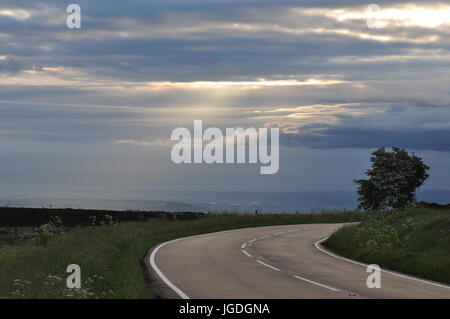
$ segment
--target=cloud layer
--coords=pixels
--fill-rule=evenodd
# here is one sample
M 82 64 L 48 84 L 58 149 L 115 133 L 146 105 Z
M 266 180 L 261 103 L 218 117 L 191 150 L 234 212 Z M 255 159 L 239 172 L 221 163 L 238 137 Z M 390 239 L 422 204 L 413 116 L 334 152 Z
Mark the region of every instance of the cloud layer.
M 202 119 L 206 125 L 221 127 L 252 126 L 275 126 L 283 128 L 282 144 L 290 149 L 318 150 L 363 149 L 395 145 L 421 151 L 450 152 L 450 36 L 449 3 L 434 1 L 376 1 L 381 9 L 377 18 L 380 28 L 372 29 L 367 26 L 367 6 L 359 1 L 283 0 L 234 0 L 96 1 L 78 0 L 82 10 L 82 30 L 67 30 L 65 4 L 55 0 L 39 1 L 3 0 L 0 4 L 0 116 L 0 153 L 7 154 L 11 161 L 23 154 L 16 150 L 26 145 L 30 153 L 70 148 L 89 155 L 92 149 L 100 149 L 138 153 L 156 150 L 165 161 L 168 146 L 160 142 L 168 138 L 172 129 L 181 126 L 191 126 L 194 119 Z

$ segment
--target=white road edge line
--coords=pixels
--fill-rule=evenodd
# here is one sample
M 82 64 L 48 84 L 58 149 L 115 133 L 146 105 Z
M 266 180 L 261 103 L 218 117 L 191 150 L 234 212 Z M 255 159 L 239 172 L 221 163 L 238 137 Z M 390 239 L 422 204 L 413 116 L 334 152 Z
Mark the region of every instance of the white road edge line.
M 270 265 L 259 260 L 256 260 L 256 262 L 273 270 L 280 272 L 280 269 L 277 268 Z
M 243 243 L 241 247 L 241 249 L 245 249 L 245 248 L 247 244 L 248 243 Z
M 333 291 L 338 291 L 340 290 L 335 288 L 316 282 L 311 280 L 295 275 L 293 275 L 294 278 L 305 281 L 306 282 L 319 286 Z
M 324 253 L 336 258 L 355 264 L 359 265 L 363 267 L 367 267 L 369 265 L 364 263 L 355 261 L 335 254 L 321 246 L 321 243 L 325 241 L 330 237 L 328 236 L 316 242 L 314 245 L 316 248 Z M 440 287 L 450 289 L 450 286 L 445 285 L 430 281 L 407 275 L 402 274 L 395 272 L 382 269 L 381 270 L 382 272 L 398 276 L 404 278 L 413 280 L 421 282 Z
M 169 280 L 164 274 L 157 266 L 155 262 L 155 256 L 159 249 L 169 244 L 183 239 L 176 239 L 178 240 L 174 240 L 161 244 L 154 249 L 151 254 L 149 260 L 150 258 L 150 265 L 167 286 L 168 286 L 177 294 L 183 299 L 189 299 L 191 298 L 187 295 Z
M 253 258 L 253 256 L 246 251 L 244 250 L 241 251 L 246 255 L 251 258 Z

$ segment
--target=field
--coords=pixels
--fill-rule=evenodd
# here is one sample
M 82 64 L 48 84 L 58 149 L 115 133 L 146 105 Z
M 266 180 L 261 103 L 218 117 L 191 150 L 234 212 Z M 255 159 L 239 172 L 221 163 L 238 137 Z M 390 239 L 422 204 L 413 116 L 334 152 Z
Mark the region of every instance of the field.
M 368 263 L 373 263 L 385 268 L 420 277 L 450 284 L 450 210 L 435 210 L 419 208 L 402 211 L 371 213 L 358 225 L 344 227 L 329 238 L 325 245 L 329 249 L 343 256 Z
M 40 237 L 15 242 L 0 244 L 0 298 L 154 298 L 158 297 L 148 288 L 147 278 L 140 261 L 151 247 L 158 243 L 185 236 L 239 228 L 289 224 L 353 222 L 361 220 L 364 214 L 356 212 L 338 212 L 332 213 L 297 215 L 250 215 L 230 214 L 208 215 L 192 220 L 168 220 L 166 215 L 139 222 L 121 222 L 115 226 L 82 227 L 72 228 L 65 232 L 48 238 L 44 241 Z M 75 292 L 66 288 L 66 269 L 69 264 L 77 264 L 81 267 L 83 287 Z

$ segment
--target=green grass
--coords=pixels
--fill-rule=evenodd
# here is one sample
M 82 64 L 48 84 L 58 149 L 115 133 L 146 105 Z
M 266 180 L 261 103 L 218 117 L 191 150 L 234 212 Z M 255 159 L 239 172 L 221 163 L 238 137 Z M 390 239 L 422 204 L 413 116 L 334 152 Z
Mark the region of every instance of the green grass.
M 377 264 L 385 268 L 420 277 L 450 284 L 450 212 L 416 208 L 403 211 L 399 211 L 376 213 L 371 213 L 366 216 L 361 224 L 353 226 L 346 226 L 331 236 L 324 245 L 329 249 L 346 257 L 372 264 Z
M 185 236 L 238 228 L 290 224 L 348 222 L 361 220 L 363 214 L 355 212 L 346 212 L 342 213 L 329 213 L 309 215 L 266 215 L 260 216 L 232 214 L 209 216 L 199 220 L 187 221 L 171 221 L 154 219 L 144 222 L 126 222 L 110 227 L 80 227 L 50 238 L 45 246 L 33 239 L 10 244 L 0 244 L 0 298 L 152 298 L 156 297 L 148 287 L 144 270 L 140 262 L 150 248 L 158 243 Z M 81 267 L 82 277 L 82 288 L 75 295 L 65 287 L 65 283 L 67 276 L 66 269 L 69 264 L 77 264 Z

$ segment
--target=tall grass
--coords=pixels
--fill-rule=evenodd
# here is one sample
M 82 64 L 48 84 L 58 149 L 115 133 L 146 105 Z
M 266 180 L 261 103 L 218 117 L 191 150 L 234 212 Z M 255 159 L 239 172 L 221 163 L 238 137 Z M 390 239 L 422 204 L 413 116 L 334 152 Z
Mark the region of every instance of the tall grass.
M 263 215 L 259 216 L 234 214 L 225 214 L 209 216 L 199 220 L 185 221 L 150 220 L 145 222 L 126 222 L 110 227 L 80 227 L 48 239 L 45 246 L 35 240 L 31 240 L 10 244 L 1 244 L 0 249 L 0 298 L 152 298 L 156 297 L 149 289 L 145 281 L 145 275 L 140 262 L 150 248 L 158 243 L 185 236 L 238 228 L 289 224 L 349 222 L 361 220 L 362 214 L 355 212 L 346 212 L 342 213 L 333 213 L 298 215 Z M 79 264 L 82 272 L 82 289 L 75 292 L 66 288 L 66 269 L 69 264 Z
M 428 279 L 450 284 L 450 212 L 416 208 L 403 211 L 369 213 L 359 225 L 344 227 L 330 237 L 325 246 L 341 255 L 368 263 L 374 263 L 386 268 Z

